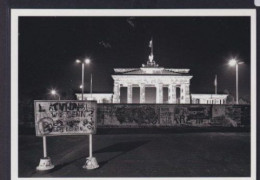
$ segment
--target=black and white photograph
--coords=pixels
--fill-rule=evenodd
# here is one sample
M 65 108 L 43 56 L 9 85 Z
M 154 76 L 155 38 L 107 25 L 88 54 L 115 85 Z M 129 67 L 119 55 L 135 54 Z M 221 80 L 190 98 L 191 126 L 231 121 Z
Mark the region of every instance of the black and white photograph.
M 13 179 L 28 178 L 134 178 L 222 178 L 254 179 L 256 174 L 256 95 L 256 29 L 255 10 L 248 9 L 240 10 L 195 10 L 49 10 L 33 11 L 13 10 L 11 27 L 12 69 L 12 102 L 17 104 L 17 108 L 12 109 L 11 135 L 12 139 L 12 163 L 12 175 Z

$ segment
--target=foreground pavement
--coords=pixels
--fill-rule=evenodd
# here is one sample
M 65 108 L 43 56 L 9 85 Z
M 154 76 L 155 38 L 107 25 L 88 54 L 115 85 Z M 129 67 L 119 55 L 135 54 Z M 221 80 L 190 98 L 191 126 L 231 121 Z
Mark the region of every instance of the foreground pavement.
M 191 133 L 184 133 L 130 134 L 98 134 L 93 136 L 93 156 L 97 158 L 100 168 L 93 170 L 86 170 L 82 168 L 88 155 L 88 136 L 69 136 L 47 137 L 48 154 L 56 168 L 49 171 L 43 172 L 36 171 L 36 168 L 42 155 L 42 139 L 33 135 L 20 135 L 19 140 L 19 177 L 245 177 L 250 176 L 250 133 L 246 132 L 204 132 L 202 133 L 195 132 Z

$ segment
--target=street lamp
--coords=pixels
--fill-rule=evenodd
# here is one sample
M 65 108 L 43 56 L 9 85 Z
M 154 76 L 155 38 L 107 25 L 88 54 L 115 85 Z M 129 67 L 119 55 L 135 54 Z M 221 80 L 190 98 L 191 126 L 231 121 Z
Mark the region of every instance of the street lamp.
M 83 167 L 83 168 L 92 169 L 97 168 L 98 166 L 98 165 L 95 158 L 92 155 L 92 134 L 89 134 L 89 158 L 86 159 L 88 159 L 86 163 Z M 87 58 L 83 61 L 82 61 L 78 59 L 77 58 L 76 63 L 81 63 L 82 65 L 82 85 L 81 83 L 82 91 L 82 100 L 83 102 L 84 88 L 84 68 L 85 64 L 90 64 L 91 60 Z M 92 86 L 91 88 L 91 94 L 92 92 Z M 90 160 L 90 165 L 89 163 Z M 91 76 L 92 78 L 92 75 Z M 92 85 L 92 82 L 91 83 Z
M 235 66 L 236 68 L 236 104 L 239 104 L 238 99 L 239 95 L 238 94 L 238 66 L 239 64 L 243 64 L 244 62 L 236 60 L 237 59 L 232 59 L 230 60 L 229 61 L 229 65 L 231 66 Z
M 53 96 L 58 96 L 59 101 L 60 100 L 60 96 L 54 88 L 53 90 L 52 88 L 51 93 Z
M 90 64 L 91 60 L 90 62 L 90 59 L 86 58 L 88 59 L 86 59 L 83 61 L 82 61 L 78 59 L 77 58 L 76 63 L 81 63 L 82 65 L 82 86 L 81 84 L 82 88 L 82 99 L 83 101 L 84 91 L 84 68 L 85 64 Z

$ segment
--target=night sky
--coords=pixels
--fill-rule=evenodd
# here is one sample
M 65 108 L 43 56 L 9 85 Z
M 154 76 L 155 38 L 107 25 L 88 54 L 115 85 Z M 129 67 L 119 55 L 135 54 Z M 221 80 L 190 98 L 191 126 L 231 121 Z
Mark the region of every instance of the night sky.
M 83 59 L 89 57 L 92 61 L 91 65 L 85 69 L 85 74 L 86 92 L 89 92 L 90 73 L 93 73 L 93 92 L 113 92 L 113 81 L 111 75 L 114 72 L 112 68 L 139 68 L 142 64 L 147 62 L 150 51 L 148 46 L 150 38 L 153 37 L 154 50 L 155 61 L 161 66 L 167 68 L 190 68 L 190 73 L 194 76 L 191 80 L 191 93 L 214 93 L 214 78 L 216 73 L 218 76 L 218 89 L 220 93 L 227 89 L 231 94 L 235 95 L 235 68 L 228 66 L 228 60 L 234 57 L 246 63 L 239 66 L 239 96 L 248 100 L 250 96 L 250 17 L 20 17 L 19 22 L 19 99 L 25 98 L 42 99 L 48 97 L 48 91 L 52 88 L 56 88 L 62 96 L 66 96 L 68 92 L 80 92 L 79 86 L 81 83 L 81 65 L 74 63 L 77 58 Z

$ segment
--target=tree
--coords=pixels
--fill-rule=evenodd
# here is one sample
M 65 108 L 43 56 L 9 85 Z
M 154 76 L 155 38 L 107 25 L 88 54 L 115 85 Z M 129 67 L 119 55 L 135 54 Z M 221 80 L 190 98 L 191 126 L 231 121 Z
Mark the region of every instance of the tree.
M 249 102 L 242 98 L 239 99 L 239 104 L 249 104 Z
M 226 103 L 229 104 L 235 104 L 235 99 L 233 95 L 226 89 L 224 90 L 224 94 L 225 94 L 229 95 L 227 97 Z

